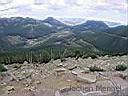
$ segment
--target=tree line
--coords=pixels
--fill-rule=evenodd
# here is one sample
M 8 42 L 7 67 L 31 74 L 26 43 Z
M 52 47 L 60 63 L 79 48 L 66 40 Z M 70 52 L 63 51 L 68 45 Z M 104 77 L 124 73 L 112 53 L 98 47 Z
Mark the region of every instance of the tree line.
M 127 55 L 127 53 L 119 53 L 103 52 L 95 52 L 87 50 L 75 49 L 43 49 L 39 50 L 30 50 L 18 51 L 12 52 L 0 53 L 0 64 L 7 64 L 20 63 L 24 63 L 22 62 L 26 61 L 30 63 L 47 63 L 52 60 L 61 59 L 62 62 L 65 59 L 63 58 L 73 57 L 77 59 L 80 57 L 82 58 L 86 58 L 91 57 L 93 59 L 97 58 L 99 56 L 106 56 L 104 55 L 113 56 L 118 56 Z

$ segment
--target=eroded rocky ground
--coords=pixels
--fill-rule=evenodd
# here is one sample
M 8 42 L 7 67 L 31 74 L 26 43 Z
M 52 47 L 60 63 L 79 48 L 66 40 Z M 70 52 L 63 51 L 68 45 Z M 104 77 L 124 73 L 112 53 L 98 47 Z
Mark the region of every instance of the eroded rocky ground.
M 96 59 L 92 59 L 90 58 L 86 59 L 82 59 L 80 58 L 76 61 L 75 58 L 66 58 L 66 61 L 62 62 L 59 60 L 52 61 L 46 64 L 28 64 L 25 60 L 24 64 L 19 64 L 5 65 L 5 66 L 8 70 L 7 72 L 1 73 L 0 78 L 0 96 L 128 96 L 128 68 L 124 71 L 115 71 L 115 67 L 119 64 L 123 64 L 128 65 L 128 56 L 114 57 L 110 57 L 104 56 L 106 57 L 100 57 Z M 89 68 L 87 68 L 91 66 L 97 66 L 102 68 L 106 71 L 102 72 L 90 72 Z

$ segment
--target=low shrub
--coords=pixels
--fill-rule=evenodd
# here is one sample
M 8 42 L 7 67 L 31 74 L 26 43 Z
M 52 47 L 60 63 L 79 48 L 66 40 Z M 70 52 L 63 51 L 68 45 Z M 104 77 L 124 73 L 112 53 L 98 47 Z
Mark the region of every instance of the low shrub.
M 82 58 L 86 58 L 91 57 L 93 59 L 95 59 L 99 57 L 95 54 L 85 54 L 87 55 L 83 55 Z
M 89 68 L 91 72 L 100 71 L 105 71 L 105 70 L 99 67 L 95 66 L 93 66 L 89 67 Z
M 117 65 L 115 70 L 118 71 L 125 71 L 128 67 L 127 66 L 123 64 L 118 64 L 120 65 Z
M 8 70 L 1 64 L 0 65 L 0 72 L 4 72 Z

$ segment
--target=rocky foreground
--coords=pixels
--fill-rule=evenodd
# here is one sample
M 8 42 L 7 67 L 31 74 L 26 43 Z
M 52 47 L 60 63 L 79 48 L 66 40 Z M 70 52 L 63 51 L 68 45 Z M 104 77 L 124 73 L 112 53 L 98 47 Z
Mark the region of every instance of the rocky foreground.
M 115 71 L 115 67 L 119 64 L 123 64 L 128 65 L 128 56 L 114 57 L 110 57 L 106 56 L 104 57 L 100 57 L 96 59 L 90 59 L 92 58 L 84 59 L 79 58 L 77 61 L 75 58 L 66 58 L 66 60 L 62 62 L 59 59 L 54 61 L 50 61 L 49 63 L 45 64 L 30 64 L 26 61 L 22 64 L 17 64 L 5 65 L 5 67 L 9 70 L 6 72 L 4 72 L 0 74 L 0 96 L 128 96 L 128 68 L 124 71 Z M 91 72 L 89 68 L 92 66 L 96 66 L 101 68 L 105 70 L 101 72 Z

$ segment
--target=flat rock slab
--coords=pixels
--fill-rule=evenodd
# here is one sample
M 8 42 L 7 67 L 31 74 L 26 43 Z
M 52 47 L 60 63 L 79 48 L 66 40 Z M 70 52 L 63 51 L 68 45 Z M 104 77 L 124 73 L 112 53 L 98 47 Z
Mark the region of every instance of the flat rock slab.
M 104 94 L 100 91 L 90 91 L 92 92 L 83 93 L 81 92 L 83 96 L 104 96 Z
M 88 74 L 81 73 L 77 75 L 77 80 L 80 81 L 87 83 L 95 83 L 97 79 L 96 80 L 96 75 Z
M 77 75 L 84 72 L 85 71 L 77 68 L 71 71 L 71 73 L 75 75 Z
M 65 72 L 67 70 L 64 68 L 58 68 L 54 70 L 57 72 Z

